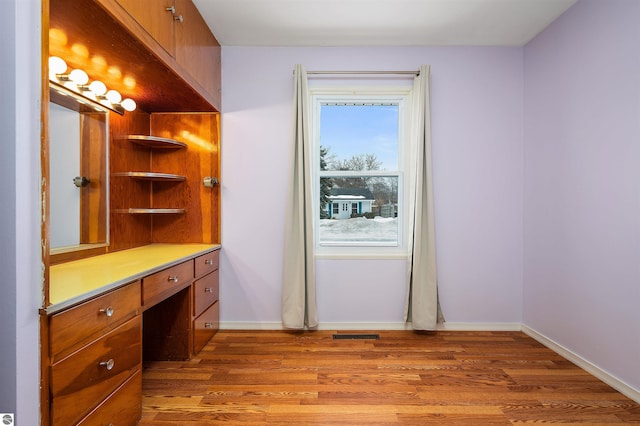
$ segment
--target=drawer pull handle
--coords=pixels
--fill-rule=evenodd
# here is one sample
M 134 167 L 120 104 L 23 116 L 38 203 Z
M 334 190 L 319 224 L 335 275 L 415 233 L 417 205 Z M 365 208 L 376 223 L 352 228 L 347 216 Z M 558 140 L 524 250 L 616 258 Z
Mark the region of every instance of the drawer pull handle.
M 107 370 L 112 370 L 115 364 L 114 360 L 112 359 L 107 360 L 109 361 L 103 361 L 99 363 L 100 366 L 104 366 Z
M 105 309 L 100 309 L 99 311 L 100 313 L 104 313 L 106 316 L 107 317 L 112 317 L 114 313 L 114 309 L 110 306 L 109 306 Z
M 204 265 L 212 265 L 213 263 L 213 259 L 205 259 L 204 263 L 206 264 Z
M 204 288 L 204 292 L 207 293 L 213 293 L 213 288 Z
M 207 328 L 212 328 L 214 327 L 214 323 L 208 322 L 204 324 L 204 327 Z
M 165 9 L 166 11 L 171 13 L 174 14 L 176 13 L 176 10 L 174 6 L 169 6 L 171 7 L 166 7 Z
M 168 279 L 169 282 L 172 282 L 177 283 L 179 280 L 178 276 L 169 276 Z

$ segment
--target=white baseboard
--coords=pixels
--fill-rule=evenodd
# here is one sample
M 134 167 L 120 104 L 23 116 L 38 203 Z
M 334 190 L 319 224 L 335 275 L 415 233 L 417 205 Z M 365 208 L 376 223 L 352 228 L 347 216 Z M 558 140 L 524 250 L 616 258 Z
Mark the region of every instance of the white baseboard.
M 445 322 L 437 325 L 437 330 L 464 331 L 521 331 L 521 323 L 478 323 L 456 322 Z
M 370 323 L 366 322 L 350 323 L 336 323 L 326 322 L 319 324 L 316 330 L 411 330 L 410 324 L 408 327 L 404 322 L 390 323 Z M 220 329 L 225 330 L 285 330 L 281 322 L 220 322 Z
M 618 391 L 636 402 L 640 403 L 640 390 L 636 389 L 597 366 L 535 330 L 525 325 L 522 325 L 522 331 L 534 339 L 578 366 Z
M 325 322 L 318 325 L 317 330 L 412 330 L 411 323 L 395 322 Z M 521 331 L 521 323 L 448 323 L 438 324 L 437 330 L 474 331 Z M 282 322 L 220 322 L 220 328 L 224 330 L 283 330 Z

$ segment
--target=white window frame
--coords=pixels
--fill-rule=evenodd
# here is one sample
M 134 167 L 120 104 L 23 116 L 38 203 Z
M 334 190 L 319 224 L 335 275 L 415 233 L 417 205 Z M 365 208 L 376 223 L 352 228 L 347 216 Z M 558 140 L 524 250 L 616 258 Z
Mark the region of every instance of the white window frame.
M 411 87 L 365 87 L 361 88 L 345 87 L 329 88 L 325 87 L 309 88 L 311 124 L 312 199 L 314 215 L 313 222 L 316 257 L 331 258 L 375 258 L 379 257 L 390 258 L 405 258 L 408 252 L 406 228 L 408 221 L 408 213 L 409 189 L 405 182 L 405 176 L 409 167 L 409 152 L 411 92 Z M 398 239 L 396 244 L 390 243 L 364 242 L 360 243 L 346 242 L 326 242 L 321 244 L 319 240 L 320 177 L 328 177 L 332 175 L 331 171 L 320 171 L 320 111 L 322 104 L 341 103 L 363 103 L 398 104 L 398 171 L 376 171 L 374 175 L 382 177 L 398 177 Z M 363 176 L 359 171 L 351 172 L 342 172 L 333 174 L 341 176 Z

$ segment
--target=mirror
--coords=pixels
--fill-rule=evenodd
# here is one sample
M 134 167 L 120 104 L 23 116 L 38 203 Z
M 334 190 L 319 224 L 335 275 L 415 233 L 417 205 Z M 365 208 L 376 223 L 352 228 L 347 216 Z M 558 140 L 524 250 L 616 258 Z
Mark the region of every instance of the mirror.
M 49 230 L 50 253 L 55 254 L 107 246 L 108 242 L 108 165 L 109 111 L 97 102 L 86 99 L 52 82 L 50 87 L 49 122 L 49 199 L 50 207 Z

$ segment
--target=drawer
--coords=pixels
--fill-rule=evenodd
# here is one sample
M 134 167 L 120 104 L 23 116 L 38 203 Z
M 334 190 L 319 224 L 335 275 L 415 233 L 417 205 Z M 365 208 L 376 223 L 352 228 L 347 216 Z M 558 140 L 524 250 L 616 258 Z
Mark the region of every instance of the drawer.
M 219 299 L 219 273 L 217 270 L 195 281 L 193 294 L 194 300 L 194 310 L 193 315 L 196 316 L 200 315 L 204 310 L 214 302 Z
M 195 319 L 193 328 L 194 334 L 193 343 L 194 341 L 194 354 L 197 354 L 217 332 L 219 328 L 219 302 L 216 302 L 203 312 L 200 316 Z
M 142 320 L 140 314 L 67 357 L 54 364 L 50 368 L 51 410 L 51 418 L 54 425 L 66 425 L 74 424 L 90 412 L 133 374 L 141 369 L 142 333 Z
M 194 276 L 194 271 L 193 260 L 191 260 L 163 270 L 142 279 L 142 293 L 143 305 L 145 309 L 153 305 L 179 291 L 190 284 Z
M 219 249 L 201 256 L 195 258 L 195 278 L 200 277 L 219 268 Z
M 130 284 L 69 309 L 51 316 L 49 320 L 50 346 L 52 362 L 71 352 L 75 347 L 93 340 L 98 336 L 115 327 L 136 315 L 140 307 L 140 281 Z
M 142 380 L 142 372 L 136 372 L 130 379 L 112 394 L 99 406 L 79 423 L 79 426 L 107 425 L 130 426 L 135 426 L 141 418 Z

